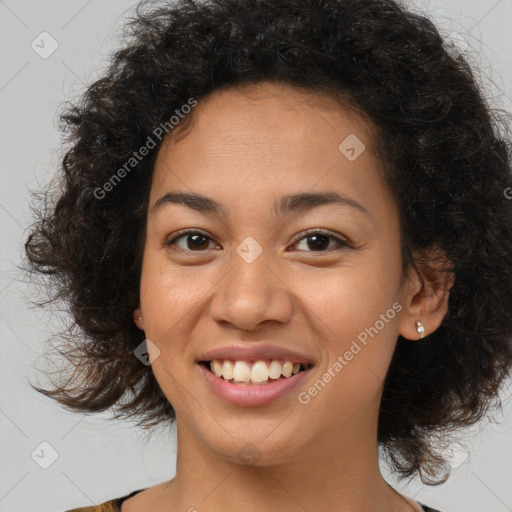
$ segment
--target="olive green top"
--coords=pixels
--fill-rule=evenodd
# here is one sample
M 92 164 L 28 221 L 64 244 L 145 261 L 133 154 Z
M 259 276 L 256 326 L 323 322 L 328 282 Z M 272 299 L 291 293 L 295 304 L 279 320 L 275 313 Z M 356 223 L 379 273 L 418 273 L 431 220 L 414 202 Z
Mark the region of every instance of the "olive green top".
M 73 509 L 65 512 L 121 512 L 121 505 L 122 503 L 136 494 L 146 489 L 140 489 L 122 497 L 113 499 L 99 505 Z
M 113 499 L 100 505 L 75 509 L 66 511 L 67 512 L 121 512 L 121 505 L 122 503 L 136 494 L 146 489 L 139 489 L 141 490 L 134 491 L 128 495 L 118 498 Z M 425 512 L 441 512 L 431 508 L 418 502 Z

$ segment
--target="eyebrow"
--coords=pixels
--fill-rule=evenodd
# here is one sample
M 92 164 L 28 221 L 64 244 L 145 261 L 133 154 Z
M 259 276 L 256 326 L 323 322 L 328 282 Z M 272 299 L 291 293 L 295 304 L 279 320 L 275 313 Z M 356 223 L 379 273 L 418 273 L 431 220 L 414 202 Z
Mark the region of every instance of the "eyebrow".
M 307 192 L 284 196 L 275 202 L 273 206 L 273 211 L 275 215 L 286 215 L 293 212 L 309 210 L 320 206 L 333 204 L 355 208 L 369 217 L 371 216 L 368 210 L 358 202 L 350 198 L 333 191 L 325 191 L 327 192 L 307 193 Z M 215 215 L 221 217 L 226 215 L 226 210 L 221 204 L 212 199 L 202 195 L 193 193 L 177 192 L 168 192 L 158 199 L 152 208 L 153 213 L 166 204 L 179 204 L 200 212 Z

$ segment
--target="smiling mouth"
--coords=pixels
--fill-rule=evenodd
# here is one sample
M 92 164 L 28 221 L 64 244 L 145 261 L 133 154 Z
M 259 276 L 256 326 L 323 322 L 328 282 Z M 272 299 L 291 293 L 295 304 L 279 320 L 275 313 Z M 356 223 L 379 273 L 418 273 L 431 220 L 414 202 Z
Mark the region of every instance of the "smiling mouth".
M 245 361 L 226 359 L 216 359 L 209 361 L 199 361 L 208 371 L 226 382 L 233 384 L 258 385 L 259 386 L 282 380 L 290 379 L 299 374 L 314 367 L 311 363 L 292 363 L 291 361 L 277 360 L 263 360 Z

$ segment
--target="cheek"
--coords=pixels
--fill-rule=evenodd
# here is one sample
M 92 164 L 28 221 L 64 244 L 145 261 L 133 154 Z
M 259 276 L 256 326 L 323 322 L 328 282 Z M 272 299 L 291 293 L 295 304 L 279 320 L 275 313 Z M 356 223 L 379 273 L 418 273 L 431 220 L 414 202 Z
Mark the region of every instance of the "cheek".
M 160 351 L 158 357 L 152 364 L 152 370 L 162 390 L 174 407 L 182 412 L 189 407 L 183 393 L 183 385 L 192 392 L 196 382 L 190 379 L 191 373 L 196 371 L 196 364 L 191 353 L 191 346 L 201 346 L 205 331 L 200 328 L 204 323 L 204 316 L 212 293 L 224 282 L 222 278 L 227 272 L 214 266 L 186 266 L 171 265 L 168 258 L 156 252 L 146 257 L 141 278 L 141 306 L 144 317 L 146 337 L 154 342 Z
M 194 363 L 187 358 L 187 346 L 194 329 L 198 322 L 197 312 L 215 277 L 209 276 L 195 268 L 190 267 L 182 269 L 171 268 L 168 261 L 158 255 L 149 254 L 145 259 L 141 279 L 141 306 L 144 317 L 146 337 L 155 343 L 159 350 L 158 355 L 151 364 L 153 373 L 164 394 L 173 406 L 182 416 L 187 414 L 189 406 L 184 388 L 190 388 L 190 384 L 184 384 Z
M 180 267 L 170 264 L 167 258 L 159 256 L 155 257 L 150 256 L 145 260 L 141 280 L 141 305 L 144 315 L 145 323 L 152 328 L 169 329 L 188 313 L 193 314 L 194 309 L 198 309 L 211 291 L 213 286 L 219 279 L 215 268 L 202 266 L 186 266 Z
M 400 261 L 386 258 L 365 258 L 365 264 L 338 269 L 334 272 L 306 280 L 296 280 L 294 290 L 304 303 L 306 313 L 311 324 L 307 330 L 312 331 L 322 349 L 324 358 L 320 370 L 325 387 L 319 395 L 325 393 L 320 402 L 328 402 L 344 417 L 355 412 L 369 402 L 382 385 L 389 366 L 398 335 L 398 314 L 403 306 L 399 303 Z
M 399 296 L 400 282 L 400 261 L 392 251 L 369 251 L 354 258 L 349 265 L 316 273 L 310 272 L 303 276 L 296 274 L 293 279 L 293 290 L 318 320 L 324 323 L 324 330 L 329 334 L 329 338 L 337 339 L 343 344 L 355 338 L 366 328 L 372 326 L 391 308 Z M 392 316 L 391 320 L 396 317 L 396 305 L 387 317 Z
M 391 283 L 378 283 L 356 273 L 347 271 L 323 280 L 317 279 L 315 287 L 305 286 L 303 293 L 296 289 L 297 295 L 301 297 L 306 308 L 304 314 L 309 317 L 310 324 L 308 330 L 312 332 L 323 353 L 325 363 L 331 365 L 341 357 L 343 361 L 343 374 L 354 382 L 360 382 L 364 374 L 370 371 L 383 378 L 390 360 L 397 337 L 397 313 L 401 308 L 395 297 Z

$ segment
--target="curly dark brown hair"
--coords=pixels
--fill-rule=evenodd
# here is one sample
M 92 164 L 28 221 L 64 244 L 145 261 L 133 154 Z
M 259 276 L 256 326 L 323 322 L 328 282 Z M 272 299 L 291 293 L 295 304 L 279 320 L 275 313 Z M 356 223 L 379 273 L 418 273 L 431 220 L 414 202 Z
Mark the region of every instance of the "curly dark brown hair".
M 417 344 L 399 337 L 385 383 L 379 418 L 378 441 L 401 479 L 419 473 L 423 483 L 434 485 L 446 481 L 438 475 L 448 467 L 432 440 L 482 419 L 496 400 L 512 365 L 512 189 L 509 115 L 489 105 L 468 61 L 445 42 L 432 22 L 392 0 L 184 0 L 160 5 L 140 3 L 126 27 L 127 37 L 123 47 L 112 55 L 106 74 L 91 85 L 80 99 L 65 108 L 60 117 L 68 144 L 59 177 L 34 204 L 38 216 L 26 241 L 27 268 L 52 291 L 48 300 L 66 304 L 71 316 L 65 350 L 57 349 L 65 362 L 58 375 L 66 379 L 47 389 L 33 387 L 73 411 L 99 412 L 112 407 L 118 417 L 136 418 L 140 427 L 164 425 L 175 419 L 175 412 L 156 381 L 151 368 L 134 357 L 134 349 L 144 341 L 144 334 L 134 325 L 133 312 L 138 306 L 146 212 L 154 162 L 162 139 L 154 134 L 193 97 L 198 101 L 216 89 L 269 80 L 288 84 L 306 91 L 327 94 L 358 110 L 375 128 L 377 153 L 400 211 L 404 270 L 417 264 L 413 251 L 428 258 L 428 248 L 441 248 L 453 264 L 455 283 L 450 293 L 448 312 L 439 328 Z M 157 147 L 127 169 L 126 163 L 151 137 Z M 189 112 L 172 133 L 180 134 L 195 113 Z

